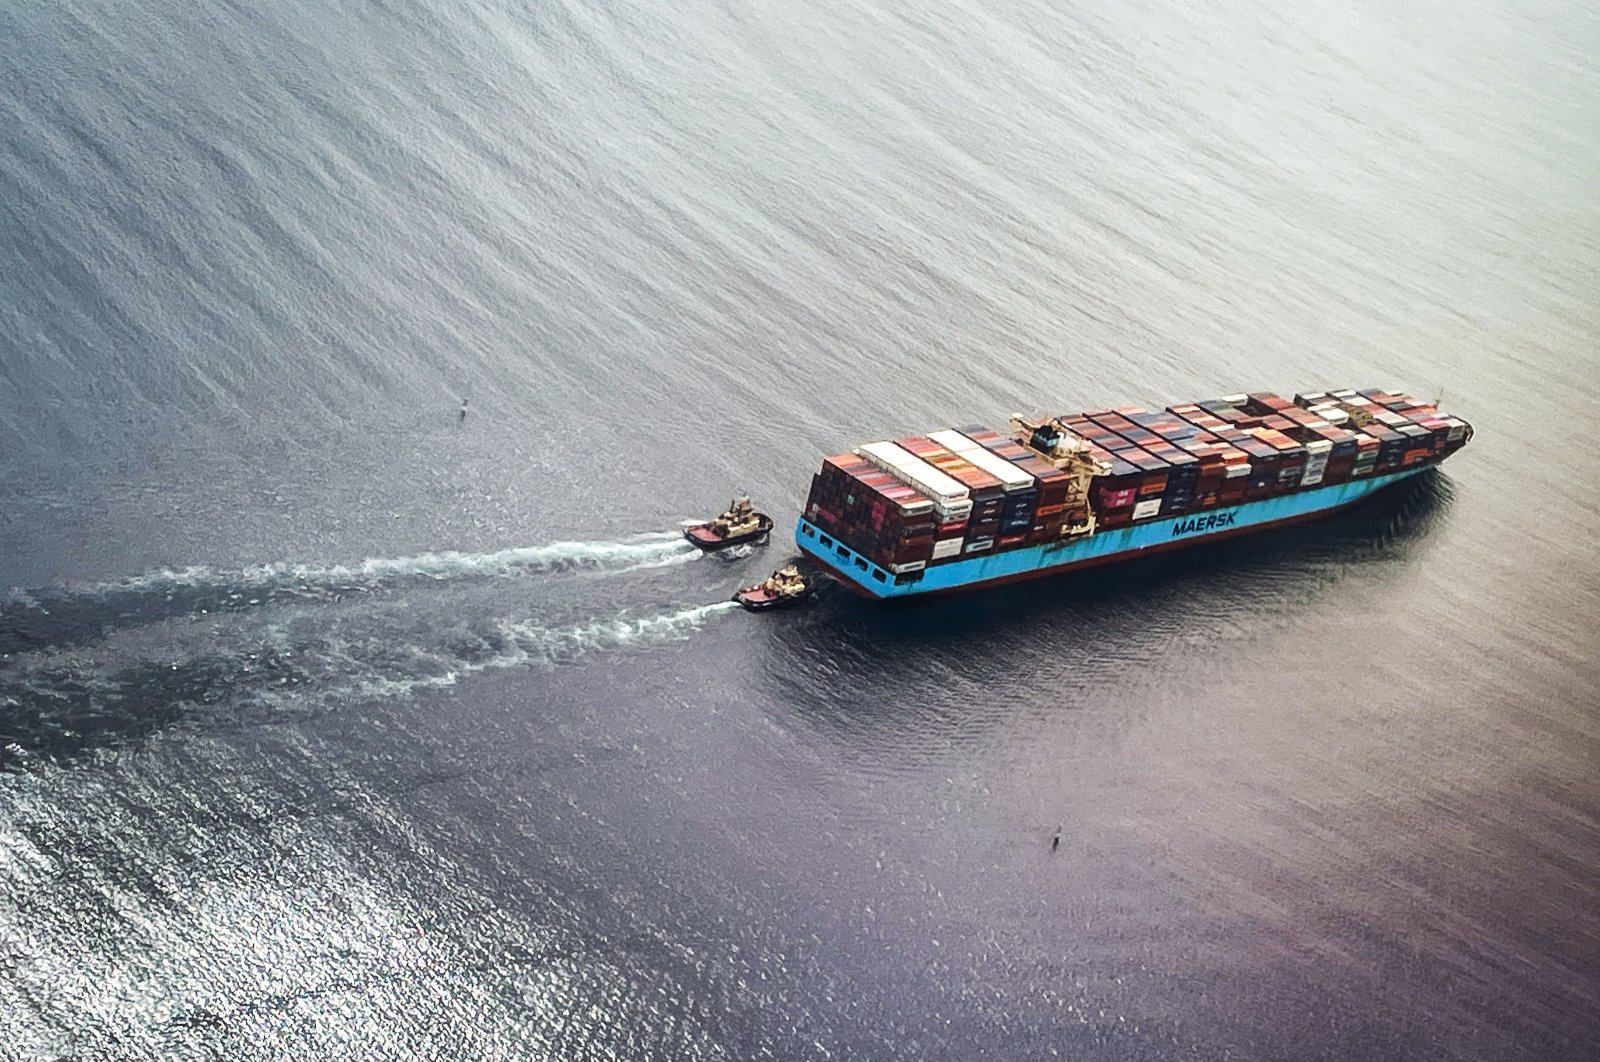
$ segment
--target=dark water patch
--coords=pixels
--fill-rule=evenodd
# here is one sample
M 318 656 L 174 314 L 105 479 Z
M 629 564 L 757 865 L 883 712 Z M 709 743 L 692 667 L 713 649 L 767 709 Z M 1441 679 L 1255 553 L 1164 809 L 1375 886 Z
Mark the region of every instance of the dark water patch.
M 288 645 L 262 647 L 249 651 L 188 657 L 179 662 L 145 661 L 108 668 L 95 662 L 46 664 L 24 669 L 23 674 L 0 670 L 0 704 L 6 709 L 0 720 L 0 741 L 23 751 L 55 759 L 70 758 L 98 748 L 124 746 L 215 706 L 238 703 L 265 694 L 295 694 L 326 674 L 320 660 L 327 658 L 328 643 L 303 641 Z

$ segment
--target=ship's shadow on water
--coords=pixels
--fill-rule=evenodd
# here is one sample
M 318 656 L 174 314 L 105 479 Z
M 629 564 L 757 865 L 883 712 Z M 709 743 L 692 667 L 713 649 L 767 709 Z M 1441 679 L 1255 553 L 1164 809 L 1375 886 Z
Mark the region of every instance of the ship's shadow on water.
M 794 624 L 773 628 L 760 674 L 773 693 L 768 703 L 786 706 L 809 725 L 846 737 L 902 733 L 908 724 L 970 733 L 978 721 L 967 705 L 1035 700 L 1044 686 L 1078 690 L 1172 654 L 1174 646 L 1212 641 L 1220 625 L 1246 637 L 1263 623 L 1293 623 L 1296 613 L 1319 607 L 1343 580 L 1401 570 L 1448 515 L 1455 496 L 1447 475 L 1433 469 L 1338 514 L 1317 521 L 1072 573 L 972 592 L 888 602 L 870 602 L 832 584 L 817 607 Z

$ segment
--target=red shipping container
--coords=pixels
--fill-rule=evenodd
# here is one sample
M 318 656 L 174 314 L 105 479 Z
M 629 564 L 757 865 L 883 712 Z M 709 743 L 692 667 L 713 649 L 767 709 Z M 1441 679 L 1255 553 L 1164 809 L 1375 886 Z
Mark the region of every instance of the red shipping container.
M 1107 510 L 1131 506 L 1135 501 L 1138 491 L 1132 487 L 1119 490 L 1103 492 L 1100 496 L 1100 504 Z

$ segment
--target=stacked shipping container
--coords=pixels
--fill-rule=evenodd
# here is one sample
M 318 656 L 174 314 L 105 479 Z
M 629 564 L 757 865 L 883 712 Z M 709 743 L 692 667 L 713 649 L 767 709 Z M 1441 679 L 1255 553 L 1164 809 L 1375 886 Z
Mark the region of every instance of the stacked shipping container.
M 897 446 L 948 475 L 966 489 L 971 504 L 965 518 L 951 521 L 940 526 L 932 558 L 936 560 L 993 549 L 999 531 L 1005 493 L 1000 480 L 925 436 L 895 439 Z
M 898 574 L 917 570 L 925 566 L 931 555 L 937 525 L 934 502 L 924 494 L 883 471 L 859 455 L 850 453 L 824 458 L 822 470 L 814 478 L 805 513 L 807 520 L 863 555 L 874 557 L 886 568 Z
M 1402 470 L 1442 459 L 1466 443 L 1469 426 L 1412 397 L 1378 390 L 1297 394 L 1292 401 L 1270 393 L 1241 394 L 1154 411 L 1138 407 L 1095 410 L 1050 421 L 1025 421 L 1013 438 L 977 425 L 865 445 L 850 453 L 827 457 L 814 480 L 805 515 L 818 529 L 898 575 L 977 554 L 1056 542 L 1089 530 L 1109 530 L 1164 516 L 1178 516 Z M 1051 457 L 1063 445 L 1093 460 L 1096 470 L 1083 497 L 1077 489 L 1084 481 L 1058 467 Z
M 1032 545 L 1057 538 L 1072 516 L 1076 516 L 1081 520 L 1087 518 L 1087 505 L 1079 501 L 1079 505 L 1069 508 L 1070 477 L 1012 439 L 992 430 L 977 425 L 960 428 L 960 433 L 988 452 L 1020 469 L 1033 479 L 1034 489 L 1031 500 L 1024 494 L 1001 520 L 1006 549 L 1025 544 Z

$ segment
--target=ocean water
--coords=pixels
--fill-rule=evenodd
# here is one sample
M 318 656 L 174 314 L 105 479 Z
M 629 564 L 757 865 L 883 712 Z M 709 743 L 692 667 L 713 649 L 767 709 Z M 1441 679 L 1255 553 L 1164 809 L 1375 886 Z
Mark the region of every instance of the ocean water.
M 1573 0 L 1284 4 L 1215 0 L 1070 7 L 1033 0 L 610 3 L 390 0 L 252 5 L 0 0 L 0 1057 L 20 1059 L 1589 1059 L 1600 1057 L 1600 475 L 1593 453 L 1600 371 L 1600 8 Z M 1090 574 L 888 610 L 834 592 L 785 616 L 746 616 L 726 596 L 792 554 L 783 540 L 724 559 L 687 551 L 675 529 L 744 490 L 787 525 L 821 457 L 865 440 L 1039 411 L 1341 386 L 1390 386 L 1444 399 L 1478 434 L 1440 473 L 1324 523 Z

